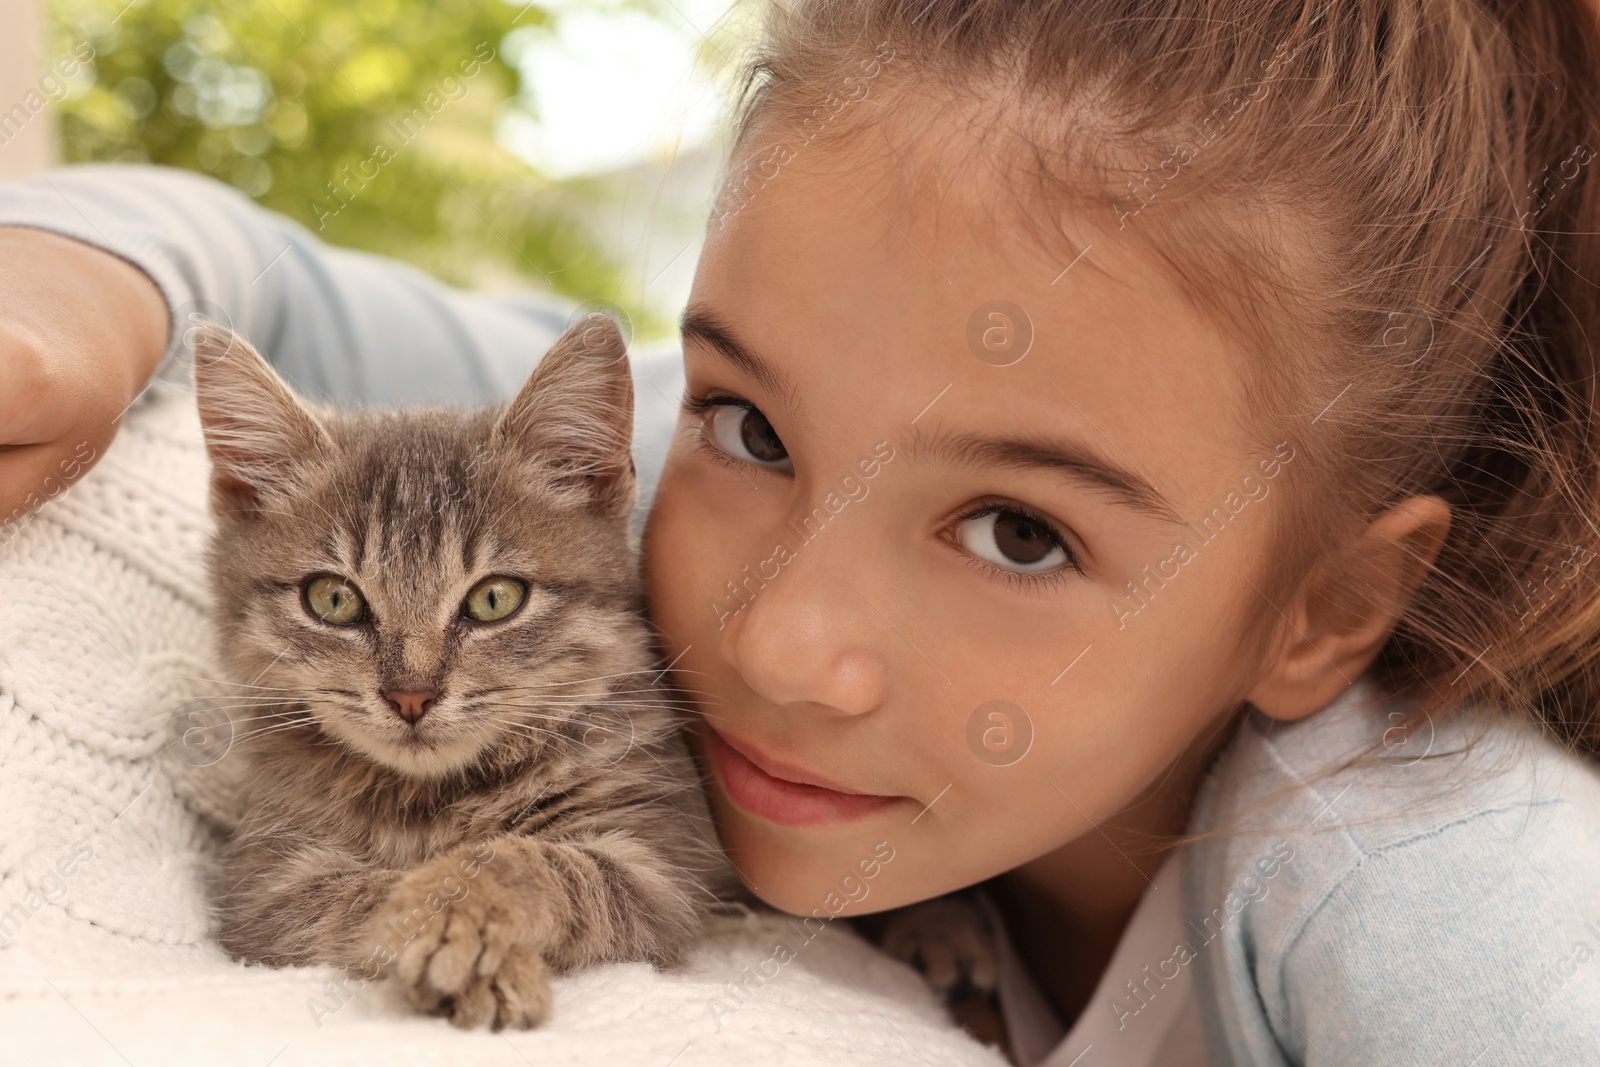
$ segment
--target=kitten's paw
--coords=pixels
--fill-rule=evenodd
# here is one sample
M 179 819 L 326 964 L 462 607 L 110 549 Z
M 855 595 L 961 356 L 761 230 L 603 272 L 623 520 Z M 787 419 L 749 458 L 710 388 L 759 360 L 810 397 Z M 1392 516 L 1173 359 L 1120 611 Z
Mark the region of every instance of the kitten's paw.
M 468 1029 L 488 1025 L 493 1029 L 529 1029 L 538 1025 L 548 1017 L 551 1005 L 551 991 L 548 966 L 540 954 L 522 942 L 512 946 L 492 975 L 475 975 L 466 982 L 463 993 L 441 1007 L 448 1011 L 451 1024 Z
M 901 908 L 886 919 L 881 946 L 885 951 L 918 969 L 932 986 L 948 998 L 990 994 L 998 983 L 998 959 L 990 927 L 975 903 L 965 896 L 951 895 Z
M 419 1011 L 448 1017 L 456 1026 L 528 1029 L 548 1016 L 551 1000 L 549 970 L 539 951 L 526 940 L 527 928 L 519 921 L 520 903 L 486 876 L 468 886 L 459 880 L 450 883 L 458 891 L 447 896 L 440 891 L 445 872 L 455 870 L 455 865 L 429 864 L 403 877 L 374 917 L 374 931 L 390 933 L 392 956 L 383 971 L 400 984 Z M 393 931 L 405 932 L 402 943 L 393 945 Z

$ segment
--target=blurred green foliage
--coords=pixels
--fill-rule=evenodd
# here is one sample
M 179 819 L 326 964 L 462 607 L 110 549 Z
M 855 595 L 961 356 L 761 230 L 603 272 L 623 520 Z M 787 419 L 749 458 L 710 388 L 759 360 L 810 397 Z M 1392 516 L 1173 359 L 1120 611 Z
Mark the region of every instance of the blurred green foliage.
M 64 156 L 70 161 L 147 161 L 211 173 L 335 243 L 400 257 L 458 285 L 494 285 L 532 280 L 578 300 L 615 300 L 648 329 L 650 317 L 631 305 L 620 270 L 598 250 L 577 219 L 583 188 L 550 182 L 495 142 L 495 124 L 502 107 L 517 106 L 518 73 L 506 55 L 506 36 L 548 32 L 557 15 L 542 6 L 496 0 L 263 0 L 222 4 L 209 0 L 52 0 L 54 54 L 63 55 L 91 46 L 94 55 L 61 105 Z

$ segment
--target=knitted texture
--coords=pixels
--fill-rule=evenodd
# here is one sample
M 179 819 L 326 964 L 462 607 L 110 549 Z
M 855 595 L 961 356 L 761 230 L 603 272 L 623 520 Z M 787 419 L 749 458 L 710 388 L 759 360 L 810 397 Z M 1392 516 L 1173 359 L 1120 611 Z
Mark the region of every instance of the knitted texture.
M 268 969 L 234 964 L 211 941 L 202 877 L 220 835 L 237 819 L 239 757 L 230 751 L 227 726 L 205 710 L 217 695 L 203 560 L 208 468 L 191 394 L 160 384 L 128 417 L 115 446 L 87 476 L 17 529 L 0 530 L 0 953 L 0 1064 L 113 1063 L 307 1065 L 429 1063 L 527 1062 L 691 1067 L 713 1063 L 998 1065 L 1004 1061 L 954 1028 L 922 981 L 839 925 L 735 909 L 712 920 L 707 937 L 682 968 L 665 974 L 642 964 L 610 964 L 556 980 L 553 1020 L 527 1033 L 464 1032 L 410 1012 L 387 982 L 363 984 L 329 968 Z

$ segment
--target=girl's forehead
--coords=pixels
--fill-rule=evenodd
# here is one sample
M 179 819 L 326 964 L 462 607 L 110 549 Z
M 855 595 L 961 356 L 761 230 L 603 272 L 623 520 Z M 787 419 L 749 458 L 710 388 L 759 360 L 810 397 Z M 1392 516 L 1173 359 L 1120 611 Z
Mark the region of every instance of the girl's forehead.
M 1055 241 L 1038 239 L 1023 214 L 984 198 L 982 182 L 950 182 L 931 200 L 906 195 L 907 188 L 929 189 L 928 181 L 906 182 L 883 155 L 854 161 L 798 151 L 758 186 L 745 189 L 741 208 L 713 219 L 686 321 L 703 312 L 785 377 L 797 424 L 820 430 L 844 414 L 906 423 L 938 395 L 926 421 L 958 422 L 965 428 L 1002 423 L 1035 434 L 1071 427 L 1144 467 L 1180 509 L 1189 495 L 1179 485 L 1199 486 L 1195 507 L 1204 501 L 1208 483 L 1226 484 L 1236 466 L 1253 462 L 1254 433 L 1243 410 L 1246 355 L 1180 292 L 1150 251 L 1129 236 L 1079 210 L 1049 221 L 1070 233 L 1077 250 L 1054 256 Z M 689 355 L 719 356 L 689 333 Z

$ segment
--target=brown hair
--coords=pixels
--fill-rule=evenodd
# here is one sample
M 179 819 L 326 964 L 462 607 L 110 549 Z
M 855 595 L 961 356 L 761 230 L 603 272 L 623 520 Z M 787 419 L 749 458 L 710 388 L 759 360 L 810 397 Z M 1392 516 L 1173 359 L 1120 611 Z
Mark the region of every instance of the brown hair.
M 1262 591 L 1277 602 L 1315 565 L 1333 565 L 1352 531 L 1387 506 L 1410 495 L 1437 494 L 1453 508 L 1450 535 L 1373 667 L 1379 684 L 1441 713 L 1470 702 L 1539 722 L 1590 754 L 1600 753 L 1600 598 L 1586 594 L 1600 540 L 1595 330 L 1600 329 L 1600 187 L 1586 175 L 1600 112 L 1600 15 L 1583 0 L 1230 0 L 1154 3 L 1147 0 L 793 0 L 770 9 L 763 49 L 749 66 L 734 156 L 750 159 L 773 122 L 842 129 L 874 110 L 860 105 L 863 78 L 885 99 L 904 87 L 954 103 L 1008 100 L 1006 131 L 1022 131 L 1033 188 L 1108 211 L 1107 222 L 1151 245 L 1197 303 L 1218 309 L 1261 356 L 1252 395 L 1256 433 L 1290 437 L 1298 453 L 1285 486 L 1293 499 Z M 1364 596 L 1353 560 L 1350 596 Z

